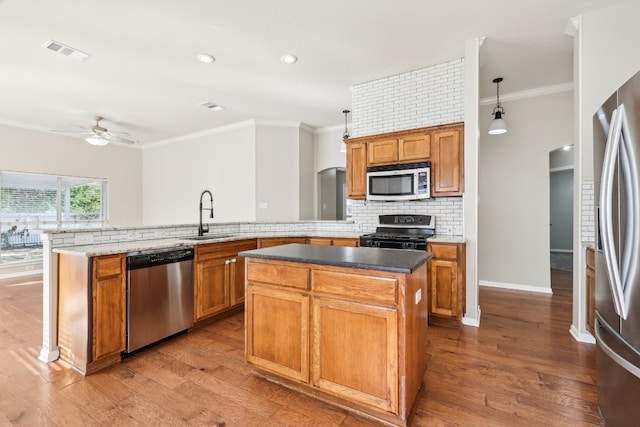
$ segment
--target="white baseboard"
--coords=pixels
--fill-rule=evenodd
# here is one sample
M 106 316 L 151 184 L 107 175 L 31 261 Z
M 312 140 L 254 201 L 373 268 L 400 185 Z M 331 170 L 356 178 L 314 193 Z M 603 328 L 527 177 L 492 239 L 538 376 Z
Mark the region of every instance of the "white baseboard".
M 580 333 L 576 327 L 572 324 L 570 329 L 569 330 L 570 334 L 573 336 L 576 341 L 585 343 L 594 344 L 596 343 L 596 341 L 592 334 L 588 332 L 584 333 Z
M 26 276 L 34 275 L 43 273 L 43 270 L 40 268 L 39 270 L 35 270 L 17 271 L 12 272 L 3 274 L 0 274 L 0 279 L 7 279 Z
M 551 288 L 545 288 L 533 286 L 516 284 L 486 281 L 479 281 L 479 286 L 482 286 L 498 288 L 521 291 L 541 293 L 548 294 L 552 294 Z
M 478 315 L 477 318 L 465 317 L 462 318 L 462 324 L 467 326 L 480 327 L 481 310 L 479 306 L 478 305 L 477 311 Z

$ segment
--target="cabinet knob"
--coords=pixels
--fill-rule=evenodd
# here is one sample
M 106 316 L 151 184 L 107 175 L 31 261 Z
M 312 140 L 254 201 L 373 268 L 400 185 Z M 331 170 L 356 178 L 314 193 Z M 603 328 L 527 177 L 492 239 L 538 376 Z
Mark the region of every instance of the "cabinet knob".
M 231 260 L 225 260 L 225 264 L 227 265 L 231 263 Z
M 234 257 L 232 260 L 231 258 L 231 263 L 236 263 L 237 261 L 236 257 L 235 259 Z

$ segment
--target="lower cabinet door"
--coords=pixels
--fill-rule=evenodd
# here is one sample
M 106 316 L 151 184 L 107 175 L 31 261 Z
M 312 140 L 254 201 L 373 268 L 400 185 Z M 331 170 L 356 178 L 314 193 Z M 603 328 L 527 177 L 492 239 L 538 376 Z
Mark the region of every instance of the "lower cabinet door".
M 345 399 L 369 405 L 397 414 L 398 410 L 398 396 L 397 311 L 393 309 L 327 298 L 313 298 L 312 307 L 312 347 L 311 364 L 312 384 L 325 391 Z
M 309 382 L 309 296 L 303 293 L 271 289 L 251 285 L 247 287 L 246 302 L 246 325 L 247 337 L 246 346 L 247 360 L 256 366 L 290 379 L 307 383 Z
M 216 258 L 198 262 L 196 266 L 197 271 L 195 287 L 195 321 L 200 320 L 225 310 L 230 306 L 229 286 L 230 262 L 229 258 Z
M 430 269 L 431 275 L 429 285 L 430 291 L 430 314 L 440 315 L 440 316 L 456 318 L 460 315 L 458 308 L 459 304 L 458 299 L 458 278 L 457 263 L 453 261 L 431 259 L 430 264 Z

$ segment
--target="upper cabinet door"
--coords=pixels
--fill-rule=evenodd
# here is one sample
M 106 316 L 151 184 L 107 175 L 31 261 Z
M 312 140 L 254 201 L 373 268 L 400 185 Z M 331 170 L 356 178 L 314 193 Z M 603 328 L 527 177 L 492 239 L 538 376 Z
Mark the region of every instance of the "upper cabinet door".
M 408 136 L 399 140 L 398 143 L 398 157 L 399 161 L 424 161 L 430 158 L 430 134 L 424 135 Z
M 347 145 L 347 165 L 346 172 L 347 198 L 352 199 L 366 199 L 366 178 L 367 156 L 367 144 L 363 142 L 349 142 Z
M 463 147 L 464 129 L 462 125 L 458 127 L 445 129 L 433 133 L 431 148 L 432 168 L 432 197 L 457 196 L 461 196 L 464 191 L 464 158 Z
M 394 138 L 392 139 L 381 140 L 370 142 L 368 145 L 368 165 L 370 166 L 393 163 L 398 161 L 398 139 Z

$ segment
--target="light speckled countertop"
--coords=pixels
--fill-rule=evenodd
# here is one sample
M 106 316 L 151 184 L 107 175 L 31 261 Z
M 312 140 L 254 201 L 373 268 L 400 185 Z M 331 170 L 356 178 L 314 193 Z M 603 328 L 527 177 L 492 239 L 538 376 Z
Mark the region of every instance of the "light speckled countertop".
M 220 235 L 226 237 L 215 237 L 215 234 L 207 235 L 212 238 L 201 240 L 191 240 L 187 238 L 179 238 L 135 240 L 125 242 L 96 244 L 62 247 L 54 248 L 52 252 L 91 257 L 95 256 L 124 253 L 129 254 L 145 250 L 181 247 L 193 247 L 197 245 L 204 244 L 228 242 L 248 239 L 265 238 L 300 237 L 353 238 L 359 238 L 361 234 L 343 234 L 337 237 L 335 233 L 315 233 L 311 234 L 306 232 L 299 233 L 289 233 L 273 232 L 271 233 L 246 233 L 230 234 L 226 233 Z M 465 239 L 460 236 L 436 236 L 428 239 L 429 242 L 450 243 L 465 243 Z

